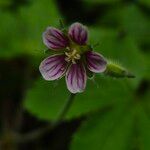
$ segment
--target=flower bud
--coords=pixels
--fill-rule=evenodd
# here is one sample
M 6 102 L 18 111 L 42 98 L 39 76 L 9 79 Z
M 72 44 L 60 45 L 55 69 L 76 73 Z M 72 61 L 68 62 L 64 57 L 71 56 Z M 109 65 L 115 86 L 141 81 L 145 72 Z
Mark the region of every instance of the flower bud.
M 128 77 L 129 78 L 134 78 L 135 76 L 123 67 L 120 65 L 111 61 L 108 61 L 107 64 L 106 69 L 104 73 L 106 75 L 118 78 Z

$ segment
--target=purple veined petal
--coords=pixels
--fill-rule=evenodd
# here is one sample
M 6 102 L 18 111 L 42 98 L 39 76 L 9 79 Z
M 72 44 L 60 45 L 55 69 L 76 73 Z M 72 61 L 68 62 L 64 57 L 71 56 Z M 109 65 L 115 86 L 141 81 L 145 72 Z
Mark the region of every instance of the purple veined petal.
M 88 69 L 93 72 L 96 73 L 104 72 L 106 68 L 107 62 L 104 58 L 103 56 L 98 53 L 92 51 L 88 51 L 86 54 L 87 66 Z
M 75 23 L 71 25 L 69 29 L 69 35 L 72 40 L 76 43 L 80 45 L 85 45 L 87 43 L 88 37 L 88 32 L 86 27 L 79 23 Z
M 72 93 L 78 93 L 83 92 L 86 86 L 86 84 L 87 78 L 85 69 L 83 65 L 84 64 L 77 63 L 79 64 L 72 64 L 68 69 L 68 70 L 66 74 L 66 81 L 68 90 Z
M 63 55 L 53 55 L 48 57 L 42 61 L 39 67 L 39 69 L 42 75 L 45 80 L 53 80 L 61 78 L 64 74 L 66 70 L 67 66 L 67 62 L 65 60 L 65 56 Z
M 46 46 L 51 49 L 57 50 L 62 49 L 68 46 L 69 42 L 69 40 L 67 36 L 65 35 L 64 34 L 61 30 L 51 27 L 48 27 L 44 33 L 43 34 L 43 41 Z

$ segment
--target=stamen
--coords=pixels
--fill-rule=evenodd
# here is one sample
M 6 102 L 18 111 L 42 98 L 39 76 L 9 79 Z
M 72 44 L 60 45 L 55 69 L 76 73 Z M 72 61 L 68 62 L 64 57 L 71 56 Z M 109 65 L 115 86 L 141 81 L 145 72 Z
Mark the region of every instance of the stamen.
M 70 57 L 70 54 L 67 52 L 65 52 L 65 55 L 69 57 Z
M 75 49 L 73 49 L 72 53 L 72 57 L 73 56 L 77 54 L 77 50 Z
M 76 60 L 79 60 L 81 57 L 77 50 L 75 49 L 74 49 L 70 52 L 65 52 L 65 55 L 68 56 L 64 59 L 68 62 L 70 62 L 70 61 L 74 64 L 76 64 Z
M 76 64 L 75 59 L 72 59 L 72 63 L 75 64 Z
M 71 50 L 70 47 L 66 47 L 67 50 Z
M 74 58 L 76 59 L 80 59 L 82 57 L 78 54 L 76 54 Z

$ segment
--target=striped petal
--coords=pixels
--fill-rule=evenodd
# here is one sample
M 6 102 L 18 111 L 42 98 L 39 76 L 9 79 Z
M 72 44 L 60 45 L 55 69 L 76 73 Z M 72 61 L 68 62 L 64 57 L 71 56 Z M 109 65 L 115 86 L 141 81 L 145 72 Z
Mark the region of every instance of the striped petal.
M 72 40 L 76 43 L 80 45 L 85 45 L 87 43 L 88 37 L 88 32 L 86 28 L 86 27 L 79 23 L 75 23 L 71 25 L 69 29 L 69 35 Z
M 103 56 L 98 53 L 92 51 L 88 51 L 86 54 L 87 66 L 88 69 L 93 72 L 96 73 L 104 72 L 106 68 L 107 63 Z
M 66 74 L 66 81 L 68 90 L 72 93 L 78 93 L 83 92 L 86 86 L 86 84 L 87 78 L 85 69 L 83 65 L 84 64 L 72 64 L 68 70 Z
M 53 80 L 61 78 L 64 74 L 66 70 L 67 64 L 67 62 L 65 60 L 65 56 L 63 55 L 55 55 L 48 57 L 42 61 L 39 67 L 39 69 L 42 75 L 45 80 Z
M 46 46 L 51 49 L 58 50 L 58 49 L 62 49 L 68 46 L 69 42 L 69 41 L 66 35 L 63 35 L 65 34 L 61 31 L 57 29 L 52 27 L 48 27 L 44 33 L 43 34 L 43 41 Z

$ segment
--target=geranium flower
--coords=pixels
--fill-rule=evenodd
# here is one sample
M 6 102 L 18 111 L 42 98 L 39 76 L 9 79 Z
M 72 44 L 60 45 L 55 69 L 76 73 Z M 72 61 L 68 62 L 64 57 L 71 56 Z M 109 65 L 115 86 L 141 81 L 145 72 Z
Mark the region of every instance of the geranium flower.
M 100 54 L 93 51 L 87 43 L 88 39 L 88 32 L 86 27 L 79 23 L 75 23 L 70 26 L 70 27 L 67 34 L 58 29 L 49 26 L 43 34 L 43 41 L 46 46 L 50 49 L 58 52 L 54 55 L 52 55 L 43 60 L 40 65 L 39 69 L 42 75 L 45 80 L 54 80 L 59 79 L 65 76 L 67 87 L 70 92 L 73 93 L 83 92 L 86 86 L 86 84 L 89 72 L 96 73 L 100 73 L 105 71 L 107 62 L 106 61 L 104 57 Z

